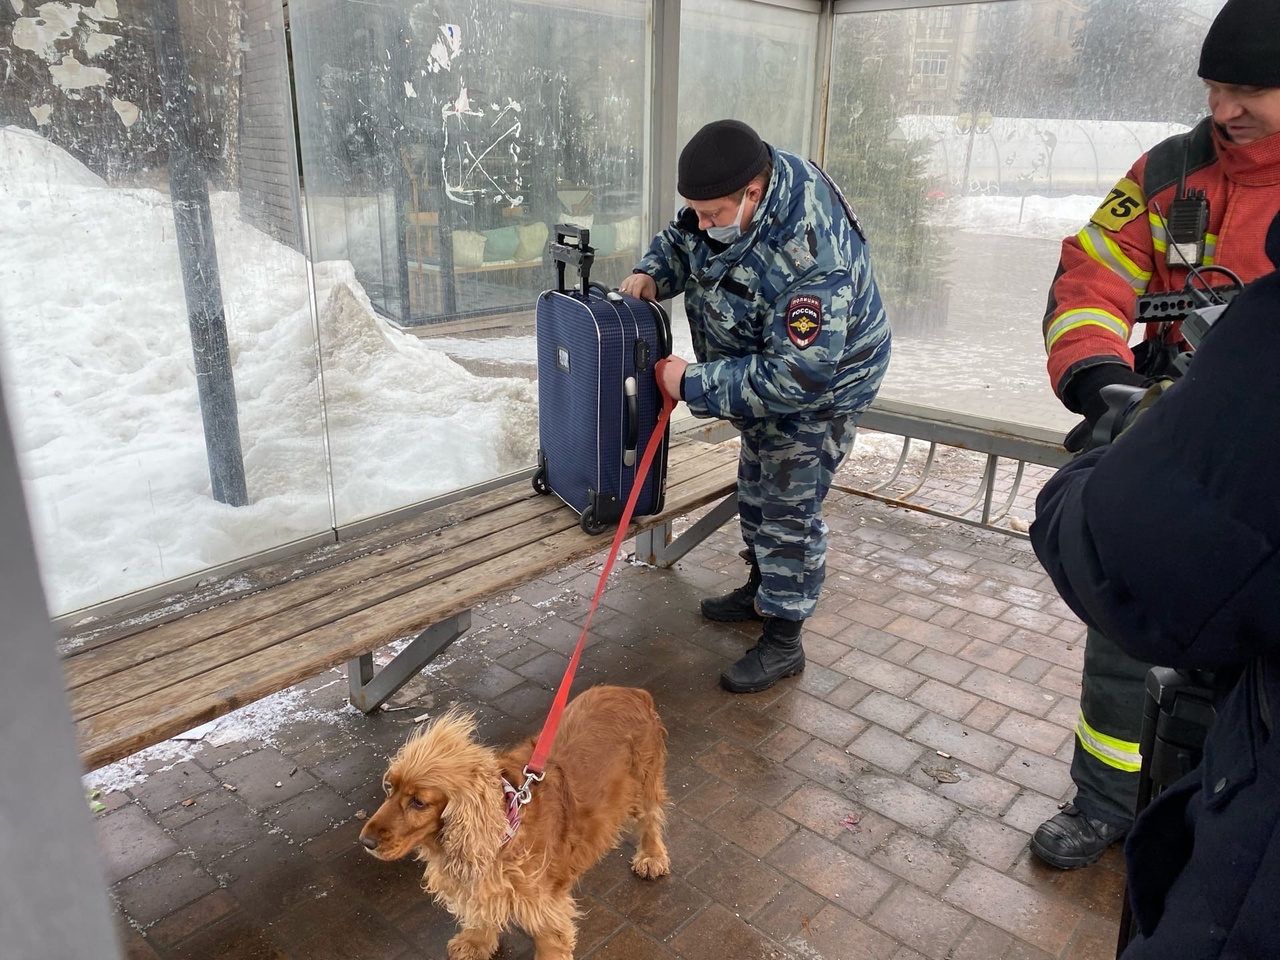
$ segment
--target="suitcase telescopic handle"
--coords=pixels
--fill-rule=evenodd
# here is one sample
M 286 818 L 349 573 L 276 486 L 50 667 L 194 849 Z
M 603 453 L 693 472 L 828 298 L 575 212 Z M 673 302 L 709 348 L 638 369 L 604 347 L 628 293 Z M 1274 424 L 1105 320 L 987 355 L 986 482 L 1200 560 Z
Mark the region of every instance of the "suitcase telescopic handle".
M 637 382 L 634 376 L 628 376 L 624 383 L 624 390 L 628 420 L 626 445 L 623 457 L 623 465 L 629 467 L 635 465 L 639 431 L 639 421 L 637 395 Z
M 659 354 L 657 359 L 670 356 L 673 350 L 672 336 L 669 319 L 663 307 L 657 301 L 646 301 L 655 317 Z
M 571 223 L 563 223 L 554 225 L 554 239 L 548 246 L 549 253 L 556 265 L 557 275 L 557 290 L 565 293 L 566 265 L 573 264 L 579 273 L 581 282 L 581 292 L 584 297 L 589 296 L 590 282 L 589 277 L 591 267 L 594 261 L 594 249 L 589 245 L 590 229 Z M 573 244 L 566 243 L 573 239 Z

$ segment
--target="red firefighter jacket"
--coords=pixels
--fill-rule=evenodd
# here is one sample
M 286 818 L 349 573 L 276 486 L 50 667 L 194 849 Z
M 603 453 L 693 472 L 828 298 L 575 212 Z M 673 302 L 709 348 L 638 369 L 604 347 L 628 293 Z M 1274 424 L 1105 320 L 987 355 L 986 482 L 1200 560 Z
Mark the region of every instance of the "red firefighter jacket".
M 1280 133 L 1246 145 L 1232 144 L 1207 117 L 1188 133 L 1167 139 L 1142 156 L 1106 198 L 1082 231 L 1064 240 L 1058 272 L 1052 284 L 1043 325 L 1050 380 L 1058 396 L 1079 412 L 1066 390 L 1073 376 L 1097 364 L 1120 361 L 1132 369 L 1134 358 L 1129 344 L 1138 294 L 1182 290 L 1189 272 L 1186 266 L 1168 266 L 1166 219 L 1183 175 L 1187 190 L 1204 190 L 1210 207 L 1204 263 L 1229 268 L 1246 283 L 1273 269 L 1263 249 L 1267 228 L 1280 207 Z M 1208 272 L 1203 276 L 1216 285 L 1230 282 L 1222 273 Z M 1147 336 L 1157 332 L 1153 323 Z

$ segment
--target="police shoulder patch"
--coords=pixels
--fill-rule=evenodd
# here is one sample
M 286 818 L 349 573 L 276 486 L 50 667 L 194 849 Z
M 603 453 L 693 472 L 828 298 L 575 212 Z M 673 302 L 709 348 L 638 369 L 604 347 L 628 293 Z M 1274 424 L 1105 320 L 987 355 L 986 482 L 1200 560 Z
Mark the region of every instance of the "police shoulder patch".
M 821 331 L 822 319 L 822 302 L 818 297 L 811 295 L 796 295 L 789 301 L 786 313 L 786 324 L 788 337 L 795 346 L 803 350 L 814 342 Z
M 1144 213 L 1146 209 L 1146 201 L 1141 187 L 1131 179 L 1125 178 L 1118 182 L 1090 219 L 1092 223 L 1110 231 L 1118 231 L 1128 223 Z

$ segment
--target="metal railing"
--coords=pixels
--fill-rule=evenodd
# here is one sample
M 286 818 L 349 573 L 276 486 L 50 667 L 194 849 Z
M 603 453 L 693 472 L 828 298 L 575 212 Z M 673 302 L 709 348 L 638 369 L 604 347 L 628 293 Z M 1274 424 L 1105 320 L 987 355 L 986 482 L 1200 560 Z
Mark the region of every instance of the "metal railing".
M 888 479 L 867 488 L 833 483 L 833 489 L 924 513 L 1025 538 L 1026 532 L 1005 524 L 1022 488 L 1028 463 L 1056 468 L 1071 459 L 1061 444 L 1061 434 L 1045 428 L 990 419 L 896 400 L 878 399 L 860 420 L 860 428 L 903 437 L 902 449 Z M 928 487 L 941 445 L 986 455 L 975 496 L 964 506 L 955 510 L 938 509 L 913 500 Z M 910 479 L 915 483 L 906 490 L 893 490 L 907 466 L 912 447 L 917 441 L 929 444 L 924 463 Z M 1014 474 L 1000 504 L 996 502 L 998 469 L 1002 459 L 1014 464 Z
M 1061 444 L 1062 434 L 1044 427 L 980 417 L 914 403 L 878 398 L 860 419 L 859 429 L 902 437 L 901 450 L 887 478 L 868 487 L 834 483 L 832 489 L 908 509 L 1026 539 L 1026 531 L 1009 525 L 1011 512 L 1026 481 L 1029 464 L 1057 468 L 1071 459 Z M 964 506 L 950 510 L 933 507 L 913 499 L 937 490 L 934 473 L 940 447 L 949 447 L 985 455 L 975 495 Z M 673 431 L 713 443 L 738 435 L 730 423 L 681 418 L 673 424 Z M 663 535 L 670 539 L 670 531 L 657 531 L 646 535 L 643 548 L 651 562 L 672 563 L 680 555 L 663 549 Z M 736 503 L 718 506 L 716 514 L 699 523 L 720 525 L 736 514 Z M 907 469 L 914 444 L 928 444 L 923 465 Z M 1010 463 L 1013 473 L 1008 489 L 997 498 L 1002 462 Z M 905 475 L 908 489 L 892 489 Z

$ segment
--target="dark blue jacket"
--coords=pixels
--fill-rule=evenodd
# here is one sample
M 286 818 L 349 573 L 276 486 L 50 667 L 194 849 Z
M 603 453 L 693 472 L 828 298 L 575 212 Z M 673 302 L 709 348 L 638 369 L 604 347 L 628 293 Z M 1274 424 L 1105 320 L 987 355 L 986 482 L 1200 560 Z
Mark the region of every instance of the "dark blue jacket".
M 1031 536 L 1034 548 L 1065 601 L 1081 618 L 1143 661 L 1176 667 L 1244 668 L 1242 678 L 1220 704 L 1201 767 L 1159 796 L 1139 819 L 1126 845 L 1130 895 L 1142 935 L 1124 954 L 1124 960 L 1209 960 L 1213 958 L 1280 958 L 1280 737 L 1274 726 L 1280 719 L 1280 271 L 1254 282 L 1220 317 L 1183 377 L 1113 445 L 1080 457 L 1059 471 L 1041 490 Z M 1278 216 L 1267 250 L 1280 265 L 1280 220 Z

